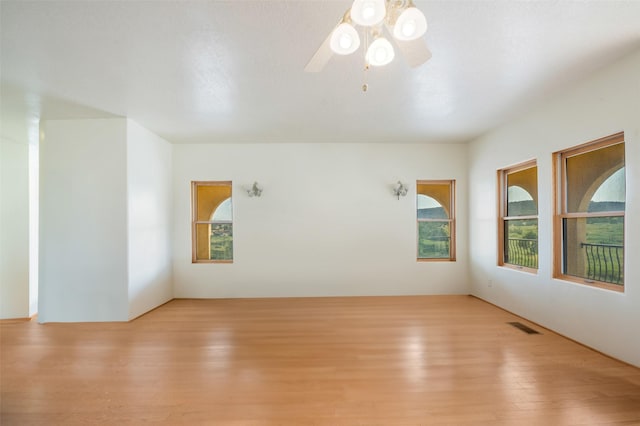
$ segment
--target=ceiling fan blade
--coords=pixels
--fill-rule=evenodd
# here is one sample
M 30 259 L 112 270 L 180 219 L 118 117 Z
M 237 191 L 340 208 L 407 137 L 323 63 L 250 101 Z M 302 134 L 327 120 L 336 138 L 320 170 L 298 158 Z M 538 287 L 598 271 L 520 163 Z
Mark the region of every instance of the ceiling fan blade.
M 424 37 L 419 37 L 418 39 L 407 41 L 398 40 L 394 38 L 394 40 L 399 49 L 410 67 L 414 68 L 419 66 L 428 61 L 433 56 L 427 45 Z M 394 32 L 394 25 L 387 23 L 386 24 L 387 31 L 392 35 Z
M 321 45 L 307 64 L 304 69 L 305 72 L 320 72 L 328 62 L 333 55 L 330 45 L 331 36 L 333 31 L 332 31 Z
M 423 37 L 419 38 L 411 41 L 405 41 L 395 40 L 398 47 L 410 67 L 415 68 L 425 63 L 433 56 L 427 45 Z

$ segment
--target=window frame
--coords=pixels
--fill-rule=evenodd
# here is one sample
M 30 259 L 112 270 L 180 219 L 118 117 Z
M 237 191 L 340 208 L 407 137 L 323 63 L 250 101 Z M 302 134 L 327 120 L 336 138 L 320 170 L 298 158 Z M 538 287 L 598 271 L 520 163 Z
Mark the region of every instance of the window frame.
M 536 186 L 538 186 L 538 167 L 536 159 L 532 159 L 497 171 L 498 205 L 498 230 L 497 234 L 498 240 L 497 262 L 498 266 L 531 273 L 537 274 L 540 265 L 539 248 L 539 201 L 535 199 L 537 215 L 508 216 L 508 188 L 507 179 L 510 174 L 536 167 Z M 538 267 L 534 268 L 505 262 L 505 227 L 508 221 L 515 220 L 530 220 L 535 219 L 538 224 L 537 249 L 538 259 Z
M 563 223 L 565 219 L 585 219 L 597 217 L 623 217 L 623 229 L 626 229 L 625 211 L 583 212 L 568 212 L 567 199 L 567 180 L 566 159 L 579 155 L 620 144 L 625 144 L 624 131 L 559 151 L 552 153 L 553 169 L 554 197 L 553 244 L 553 278 L 559 279 L 584 285 L 619 292 L 625 292 L 625 284 L 616 284 L 569 275 L 564 273 L 564 228 Z M 623 268 L 626 263 L 626 251 L 623 251 Z M 625 247 L 624 234 L 623 235 L 623 248 Z M 627 199 L 625 190 L 625 205 Z
M 456 212 L 455 208 L 456 204 L 455 200 L 456 190 L 455 179 L 443 179 L 439 180 L 416 180 L 416 209 L 416 257 L 418 262 L 456 262 Z M 449 185 L 450 191 L 449 219 L 422 219 L 418 218 L 417 197 L 421 195 L 418 191 L 418 185 L 423 185 L 426 184 L 442 185 L 446 184 Z M 450 239 L 449 244 L 449 258 L 431 258 L 419 257 L 419 250 L 420 238 L 419 227 L 420 222 L 445 222 L 449 222 L 449 234 Z
M 233 263 L 234 259 L 233 248 L 232 249 L 232 259 L 197 259 L 197 225 L 208 224 L 231 224 L 232 229 L 233 231 L 233 201 L 232 202 L 232 219 L 229 221 L 216 221 L 212 220 L 204 221 L 197 219 L 198 205 L 198 197 L 197 195 L 198 187 L 205 186 L 224 186 L 229 187 L 231 193 L 230 198 L 233 200 L 233 188 L 232 181 L 191 181 L 191 231 L 192 253 L 192 263 L 215 263 L 228 264 Z M 220 205 L 225 201 L 223 200 Z

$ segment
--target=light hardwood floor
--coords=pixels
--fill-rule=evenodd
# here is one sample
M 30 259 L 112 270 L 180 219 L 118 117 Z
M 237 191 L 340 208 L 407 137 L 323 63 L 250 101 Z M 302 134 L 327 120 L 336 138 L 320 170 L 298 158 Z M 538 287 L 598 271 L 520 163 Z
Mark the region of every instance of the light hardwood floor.
M 250 425 L 531 425 L 640 424 L 640 370 L 609 358 L 470 296 L 432 296 L 428 297 L 375 297 L 219 300 L 175 300 L 130 323 L 39 324 L 32 322 L 1 324 L 1 425 L 185 424 Z M 530 335 L 507 324 L 517 320 L 543 333 Z

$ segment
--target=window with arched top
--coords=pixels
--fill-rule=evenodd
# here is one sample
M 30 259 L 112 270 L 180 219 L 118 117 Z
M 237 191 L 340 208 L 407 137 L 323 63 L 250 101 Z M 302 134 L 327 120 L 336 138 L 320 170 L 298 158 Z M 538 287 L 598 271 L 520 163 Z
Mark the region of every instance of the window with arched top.
M 451 180 L 436 181 L 417 181 L 417 222 L 418 234 L 417 255 L 418 261 L 439 260 L 455 260 L 455 213 L 454 209 L 455 191 L 455 181 Z
M 231 182 L 225 181 L 223 182 L 192 182 L 192 262 L 197 263 L 205 262 L 216 263 L 228 263 L 233 261 L 233 231 L 232 186 Z
M 499 213 L 498 236 L 498 265 L 535 272 L 538 267 L 538 246 L 537 163 L 533 160 L 498 171 L 498 187 Z
M 625 252 L 624 232 L 626 192 L 625 185 L 625 155 L 624 132 L 553 154 L 556 164 L 556 184 L 554 232 L 554 277 L 618 291 L 624 291 L 624 274 Z

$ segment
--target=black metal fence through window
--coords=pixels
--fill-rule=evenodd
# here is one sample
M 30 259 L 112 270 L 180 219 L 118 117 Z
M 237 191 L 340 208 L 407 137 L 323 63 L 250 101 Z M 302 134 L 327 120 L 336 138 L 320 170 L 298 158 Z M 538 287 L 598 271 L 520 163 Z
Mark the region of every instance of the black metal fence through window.
M 624 247 L 619 245 L 599 244 L 581 243 L 580 246 L 585 249 L 585 253 L 587 262 L 587 278 L 599 281 L 616 284 L 623 284 L 624 280 Z
M 505 263 L 530 268 L 537 269 L 538 265 L 538 243 L 537 239 L 531 239 L 509 238 L 507 241 L 507 245 L 505 253 Z

